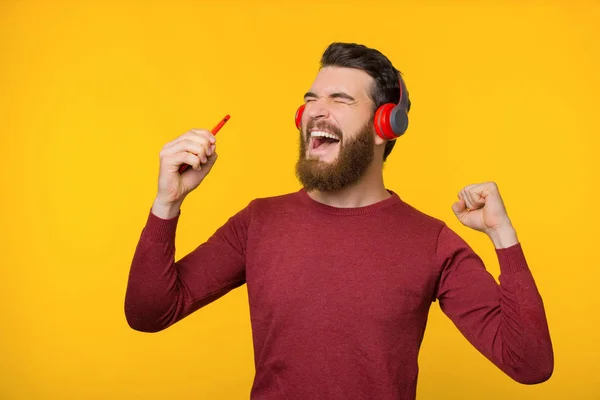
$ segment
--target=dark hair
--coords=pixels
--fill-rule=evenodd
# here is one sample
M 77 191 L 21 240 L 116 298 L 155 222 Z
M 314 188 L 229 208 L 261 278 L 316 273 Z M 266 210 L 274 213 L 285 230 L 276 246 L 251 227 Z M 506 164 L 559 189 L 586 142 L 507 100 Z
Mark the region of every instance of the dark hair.
M 343 67 L 360 69 L 368 73 L 376 81 L 372 89 L 370 95 L 374 103 L 374 108 L 373 112 L 381 105 L 387 103 L 397 103 L 399 100 L 399 79 L 402 79 L 402 73 L 394 67 L 389 59 L 379 51 L 356 43 L 348 43 L 334 42 L 329 45 L 323 54 L 320 62 L 321 68 L 329 66 Z M 395 145 L 396 140 L 391 140 L 386 143 L 383 159 L 385 161 Z M 411 104 L 407 89 L 406 95 L 407 97 L 407 113 L 410 109 Z

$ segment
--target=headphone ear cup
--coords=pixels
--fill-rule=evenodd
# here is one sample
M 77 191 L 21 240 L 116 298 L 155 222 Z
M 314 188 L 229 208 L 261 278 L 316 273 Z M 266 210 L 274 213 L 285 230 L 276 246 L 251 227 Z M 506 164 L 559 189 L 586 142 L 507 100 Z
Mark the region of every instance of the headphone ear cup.
M 297 128 L 297 129 L 301 129 L 301 125 L 302 117 L 305 107 L 305 104 L 304 104 L 300 106 L 296 112 L 295 117 L 295 124 Z
M 374 118 L 374 124 L 376 132 L 382 139 L 389 140 L 395 139 L 396 135 L 395 135 L 390 122 L 390 115 L 396 104 L 392 103 L 386 103 L 379 107 L 376 111 Z
M 408 127 L 408 116 L 405 109 L 402 106 L 398 105 L 391 110 L 389 119 L 389 123 L 391 128 L 394 133 L 395 137 L 398 137 L 405 133 Z

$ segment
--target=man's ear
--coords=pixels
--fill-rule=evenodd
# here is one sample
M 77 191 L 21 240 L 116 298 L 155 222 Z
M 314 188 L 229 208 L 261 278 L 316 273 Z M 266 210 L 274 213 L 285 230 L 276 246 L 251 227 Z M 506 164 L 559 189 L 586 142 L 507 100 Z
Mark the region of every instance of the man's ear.
M 373 134 L 375 138 L 375 145 L 385 145 L 387 142 L 387 140 L 382 138 L 376 133 L 375 129 L 373 129 Z
M 376 158 L 380 159 L 379 158 L 380 155 L 383 159 L 383 155 L 385 152 L 386 146 L 388 142 L 388 140 L 382 138 L 376 133 L 374 133 L 375 136 L 374 140 L 375 148 L 374 150 Z

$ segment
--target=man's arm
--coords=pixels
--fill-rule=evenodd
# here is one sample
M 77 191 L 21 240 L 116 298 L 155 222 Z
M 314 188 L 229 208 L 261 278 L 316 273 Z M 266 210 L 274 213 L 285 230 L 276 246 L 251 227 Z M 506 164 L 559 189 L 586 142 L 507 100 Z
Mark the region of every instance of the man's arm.
M 520 243 L 507 248 L 497 248 L 496 252 L 500 266 L 500 286 L 486 270 L 482 261 L 462 239 L 445 226 L 439 234 L 437 255 L 438 261 L 443 267 L 437 294 L 442 311 L 449 317 L 465 337 L 486 357 L 515 381 L 526 384 L 544 383 L 552 374 L 554 365 L 553 352 L 543 302 L 527 264 Z
M 157 332 L 166 328 L 202 307 L 221 297 L 233 289 L 245 284 L 245 250 L 247 230 L 250 220 L 250 205 L 232 217 L 204 243 L 178 261 L 175 261 L 175 236 L 179 215 L 168 219 L 163 219 L 150 212 L 136 248 L 131 265 L 125 300 L 125 313 L 128 323 L 133 329 L 145 332 Z
M 181 205 L 188 194 L 197 188 L 206 177 L 217 160 L 216 139 L 213 133 L 204 129 L 192 129 L 164 145 L 159 154 L 160 162 L 157 194 L 138 242 L 131 265 L 125 300 L 125 316 L 132 329 L 147 332 L 157 332 L 168 327 L 198 309 L 217 299 L 245 282 L 245 247 L 250 215 L 249 206 L 232 217 L 206 242 L 175 263 L 175 236 Z M 181 168 L 185 165 L 193 168 Z
M 476 348 L 509 376 L 520 383 L 532 384 L 543 382 L 551 377 L 554 366 L 553 351 L 543 303 L 512 224 L 509 219 L 497 187 L 493 182 L 465 187 L 459 194 L 459 200 L 452 206 L 456 216 L 464 225 L 487 234 L 494 244 L 500 267 L 499 285 L 486 270 L 482 261 L 464 240 L 446 226 L 441 229 L 438 239 L 436 255 L 438 263 L 442 268 L 437 294 L 441 309 Z

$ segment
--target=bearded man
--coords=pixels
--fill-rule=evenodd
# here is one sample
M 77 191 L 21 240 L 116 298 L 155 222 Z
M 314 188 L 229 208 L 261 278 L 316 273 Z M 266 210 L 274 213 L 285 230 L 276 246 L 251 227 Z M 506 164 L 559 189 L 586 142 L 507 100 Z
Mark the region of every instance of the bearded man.
M 166 144 L 161 151 L 158 191 L 133 257 L 125 300 L 125 313 L 130 327 L 143 332 L 159 332 L 245 283 L 248 291 L 256 373 L 249 398 L 255 399 L 416 399 L 418 356 L 431 303 L 436 301 L 468 341 L 495 365 L 518 383 L 533 384 L 549 380 L 554 368 L 553 352 L 543 303 L 496 184 L 489 182 L 467 185 L 458 191 L 458 200 L 450 206 L 462 224 L 486 234 L 494 245 L 501 271 L 499 285 L 487 271 L 480 257 L 448 225 L 408 204 L 384 184 L 382 169 L 398 138 L 407 128 L 411 103 L 401 74 L 381 52 L 355 43 L 332 43 L 321 57 L 321 67 L 296 116 L 300 146 L 296 174 L 303 187 L 296 192 L 254 200 L 227 221 L 205 242 L 176 262 L 174 240 L 183 199 L 207 177 L 217 158 L 215 136 L 206 129 L 192 130 Z M 440 360 L 452 368 L 456 360 Z M 183 163 L 192 167 L 180 172 Z

